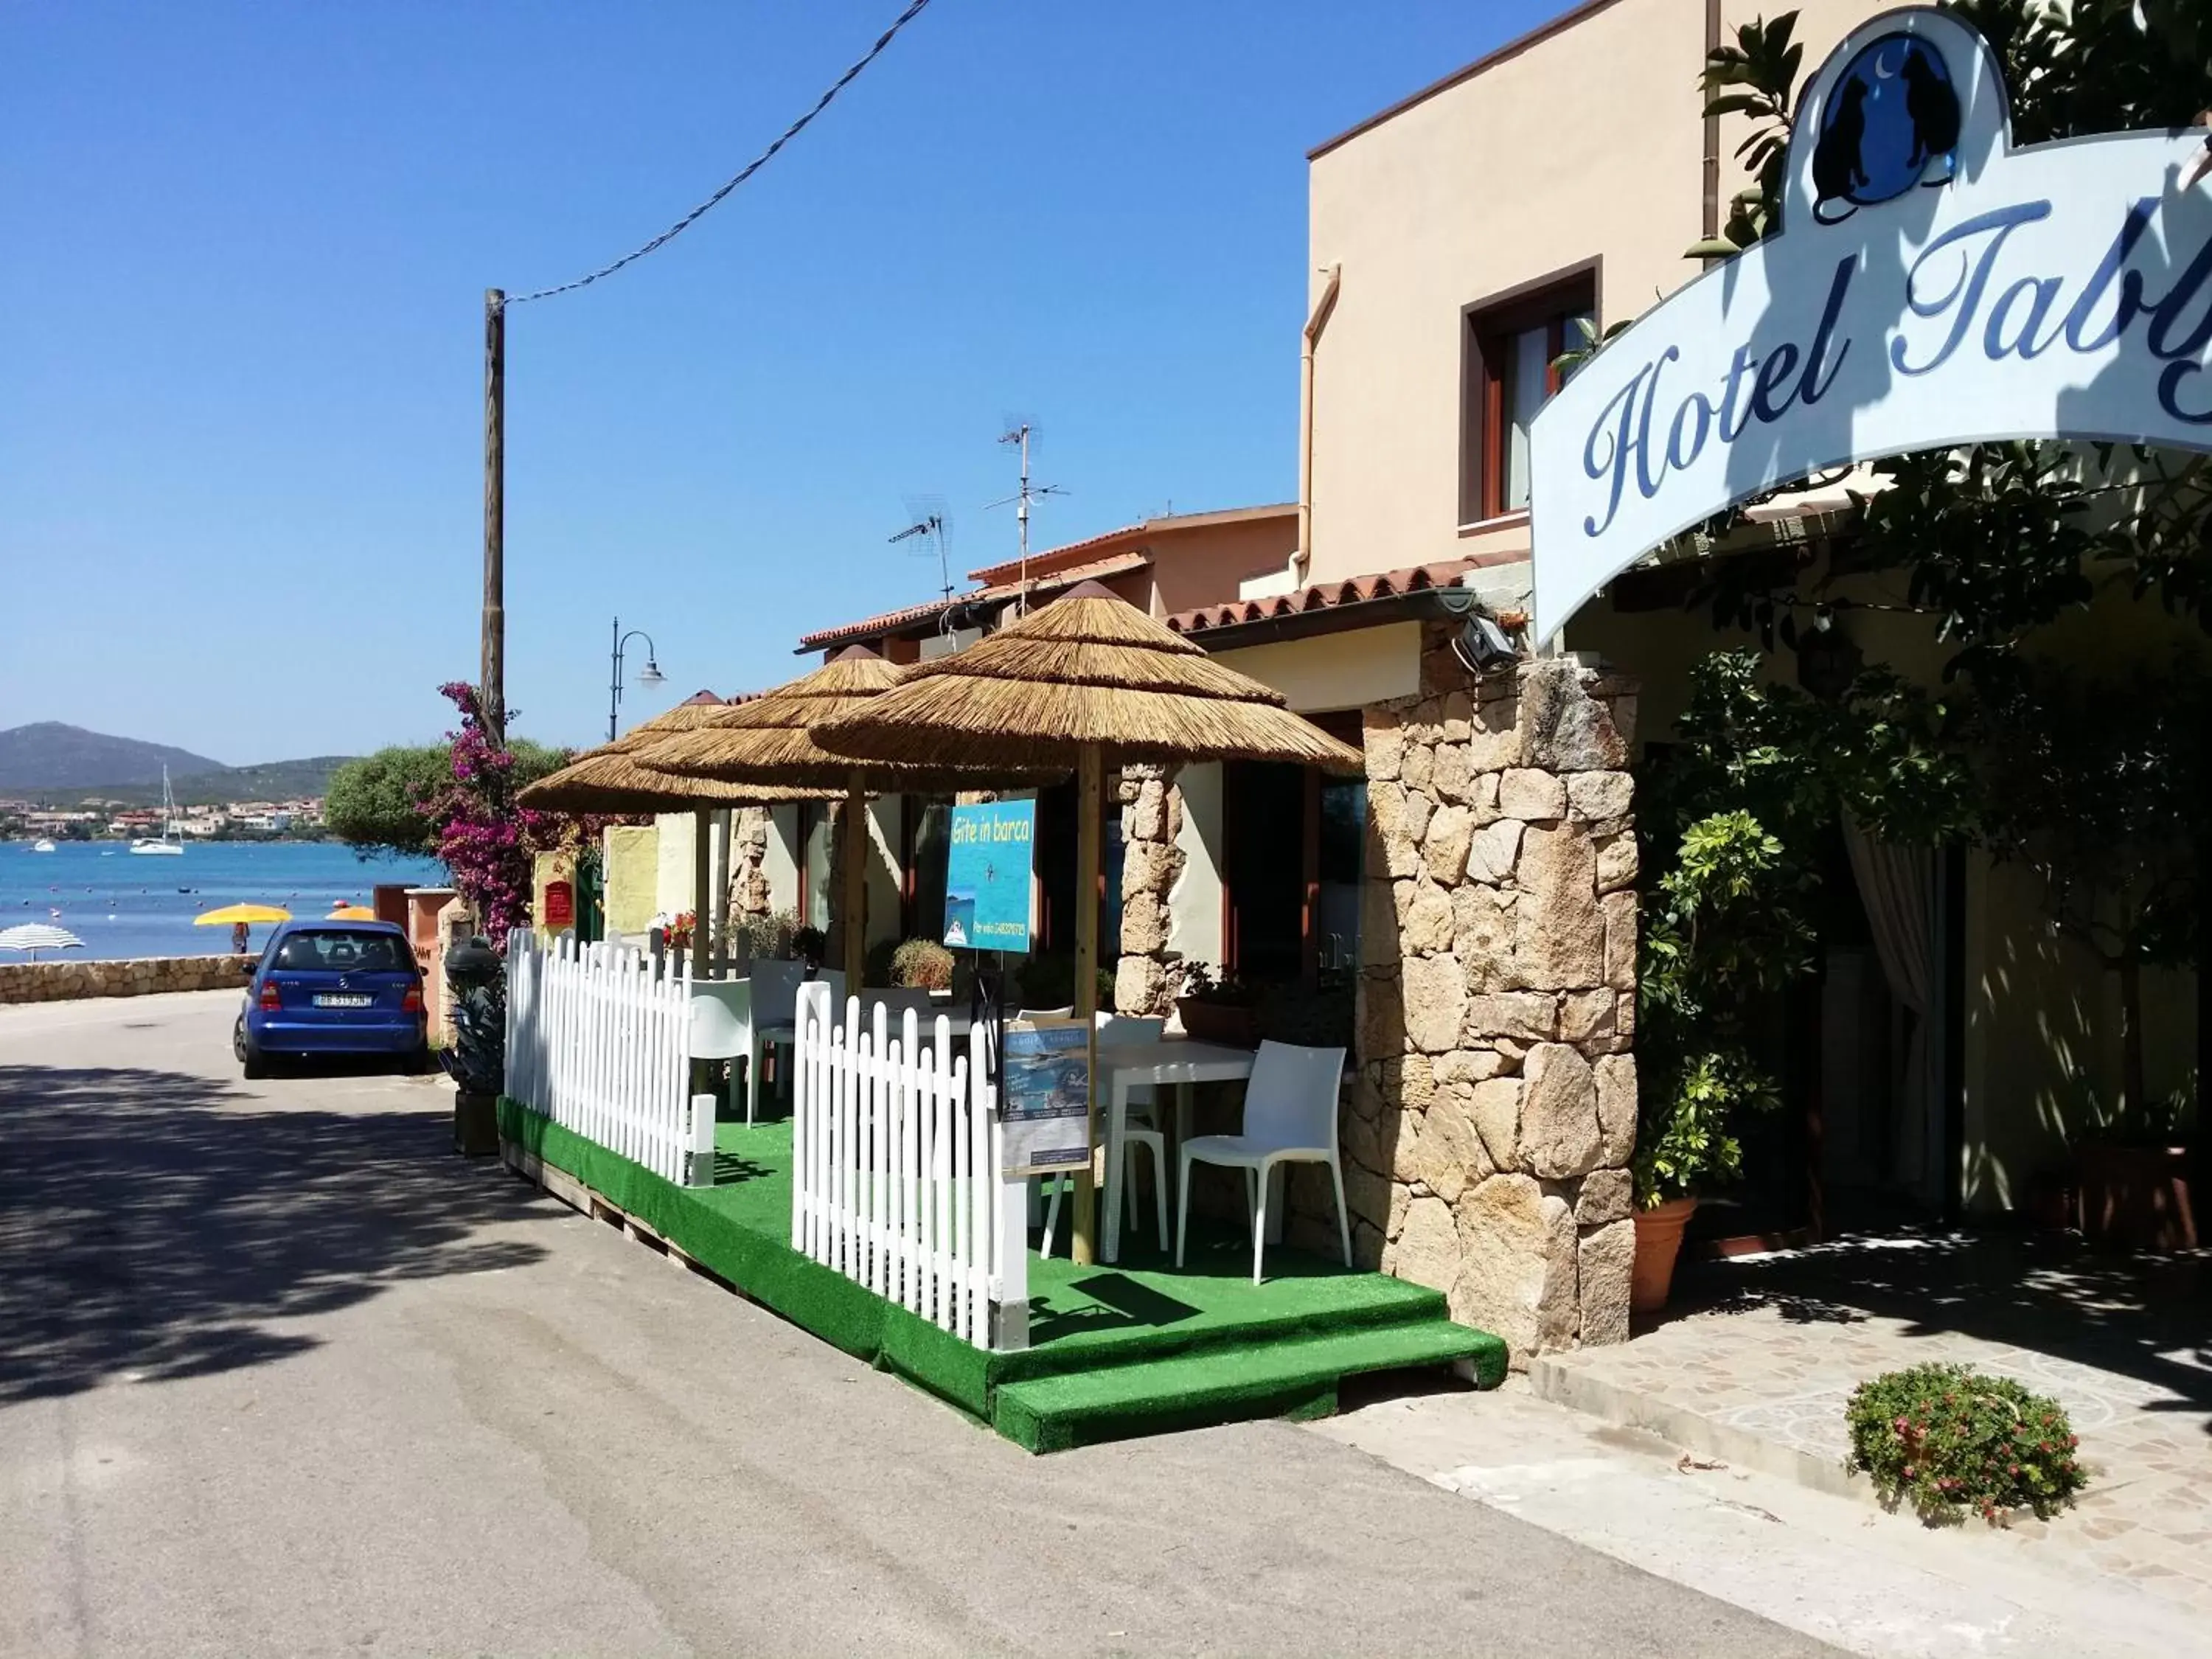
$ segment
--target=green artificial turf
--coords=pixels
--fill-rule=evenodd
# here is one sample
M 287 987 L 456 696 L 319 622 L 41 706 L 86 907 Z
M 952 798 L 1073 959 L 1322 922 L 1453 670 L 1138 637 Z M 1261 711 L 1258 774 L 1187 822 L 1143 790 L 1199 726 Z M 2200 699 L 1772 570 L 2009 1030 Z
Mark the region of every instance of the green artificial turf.
M 1252 1418 L 1326 1416 L 1334 1411 L 1340 1379 L 1364 1372 L 1439 1365 L 1481 1358 L 1497 1339 L 1444 1320 L 1423 1320 L 1294 1338 L 1266 1345 L 1223 1346 L 1115 1365 L 1006 1382 L 995 1392 L 994 1422 L 1001 1433 L 1032 1451 L 1055 1450 L 1096 1441 Z
M 1450 1323 L 1438 1292 L 1279 1246 L 1267 1251 L 1266 1284 L 1252 1285 L 1248 1238 L 1194 1223 L 1186 1271 L 1177 1271 L 1148 1237 L 1125 1238 L 1121 1264 L 1079 1267 L 1065 1258 L 1030 1258 L 1030 1347 L 1006 1354 L 980 1350 L 790 1249 L 791 1135 L 788 1123 L 719 1126 L 714 1186 L 684 1188 L 504 1099 L 500 1109 L 501 1136 L 580 1181 L 755 1299 L 847 1352 L 896 1371 L 1036 1451 L 1119 1436 L 1260 1416 L 1325 1414 L 1334 1408 L 1337 1378 L 1358 1372 L 1472 1359 L 1479 1386 L 1493 1386 L 1505 1370 L 1505 1346 L 1489 1334 Z

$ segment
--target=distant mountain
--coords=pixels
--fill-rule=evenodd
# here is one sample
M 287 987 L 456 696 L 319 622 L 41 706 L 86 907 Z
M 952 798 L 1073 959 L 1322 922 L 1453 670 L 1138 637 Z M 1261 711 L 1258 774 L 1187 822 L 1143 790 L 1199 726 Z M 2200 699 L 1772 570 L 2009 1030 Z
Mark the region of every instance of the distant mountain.
M 220 805 L 245 800 L 285 800 L 325 795 L 331 772 L 355 757 L 325 756 L 231 768 L 187 776 L 173 776 L 173 789 L 179 805 Z M 158 801 L 158 783 L 150 798 Z
M 162 766 L 169 768 L 173 791 L 179 805 L 222 805 L 247 800 L 282 800 L 323 795 L 331 772 L 352 757 L 325 756 L 233 767 L 183 750 L 101 734 L 49 721 L 0 732 L 0 794 L 23 795 L 58 805 L 91 799 L 136 805 L 159 804 Z
M 41 722 L 0 731 L 0 791 L 46 793 L 101 786 L 153 784 L 157 791 L 165 763 L 174 776 L 227 771 L 222 763 L 177 748 L 103 734 L 58 722 Z

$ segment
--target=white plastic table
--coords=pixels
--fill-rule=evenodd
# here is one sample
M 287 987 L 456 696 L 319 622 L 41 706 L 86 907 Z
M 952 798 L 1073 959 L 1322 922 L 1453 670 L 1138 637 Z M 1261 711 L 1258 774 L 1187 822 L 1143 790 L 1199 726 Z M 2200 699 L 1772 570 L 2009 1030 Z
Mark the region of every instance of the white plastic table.
M 1109 1098 L 1104 1229 L 1102 1255 L 1108 1263 L 1117 1261 L 1122 1207 L 1120 1177 L 1124 1161 L 1116 1154 L 1125 1129 L 1129 1091 L 1134 1085 L 1172 1084 L 1176 1086 L 1176 1141 L 1178 1146 L 1188 1137 L 1192 1084 L 1250 1078 L 1256 1055 L 1250 1050 L 1172 1036 L 1151 1042 L 1099 1042 L 1097 1060 L 1099 1078 Z M 1158 1172 L 1163 1182 L 1169 1178 L 1165 1170 Z

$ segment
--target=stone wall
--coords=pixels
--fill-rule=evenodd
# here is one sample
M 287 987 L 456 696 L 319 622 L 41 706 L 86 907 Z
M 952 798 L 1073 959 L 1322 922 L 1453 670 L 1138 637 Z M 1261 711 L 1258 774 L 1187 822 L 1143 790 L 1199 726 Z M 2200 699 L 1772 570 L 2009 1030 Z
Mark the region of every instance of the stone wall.
M 771 886 L 765 868 L 770 830 L 770 810 L 758 805 L 738 808 L 732 815 L 729 872 L 728 907 L 732 920 L 768 915 L 772 910 Z
M 1169 900 L 1186 860 L 1176 842 L 1182 829 L 1182 801 L 1171 767 L 1133 764 L 1122 768 L 1119 787 L 1124 836 L 1120 952 L 1115 986 L 1115 1011 L 1129 1015 L 1171 1014 L 1181 977 L 1182 954 L 1172 947 Z
M 1475 679 L 1449 653 L 1443 623 L 1425 632 L 1420 694 L 1364 712 L 1370 799 L 1355 1085 L 1342 1135 L 1357 1254 L 1387 1271 L 1447 1292 L 1453 1316 L 1505 1338 L 1517 1365 L 1536 1352 L 1625 1340 L 1633 1243 L 1629 1167 L 1635 1131 L 1634 993 L 1637 857 L 1628 761 L 1636 702 L 1632 684 L 1559 658 L 1527 660 Z M 1326 1209 L 1325 1186 L 1305 1178 L 1292 1196 L 1299 1231 L 1311 1237 Z
M 106 961 L 62 960 L 0 963 L 0 1004 L 137 995 L 157 993 L 243 988 L 254 957 L 228 955 Z

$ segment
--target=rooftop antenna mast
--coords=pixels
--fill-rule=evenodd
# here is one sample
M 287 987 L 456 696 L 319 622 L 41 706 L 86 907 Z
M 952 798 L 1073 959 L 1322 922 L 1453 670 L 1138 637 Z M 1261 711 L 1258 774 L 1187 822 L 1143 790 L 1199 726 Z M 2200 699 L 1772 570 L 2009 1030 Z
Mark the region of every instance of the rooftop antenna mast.
M 917 520 L 888 539 L 892 545 L 919 537 L 926 538 L 926 547 L 933 547 L 939 567 L 941 599 L 948 604 L 954 590 L 950 577 L 946 540 L 947 521 L 940 506 L 919 507 L 914 501 L 908 501 L 908 511 L 918 514 Z
M 1019 485 L 1016 495 L 989 504 L 993 507 L 1016 503 L 1020 566 L 1020 579 L 1015 613 L 1026 614 L 1029 596 L 1030 517 L 1032 501 L 1041 496 L 1067 493 L 1057 485 L 1031 485 L 1030 447 L 1033 434 L 1033 426 L 1026 418 L 1013 422 L 999 440 L 1000 443 L 1018 446 L 1020 460 Z

